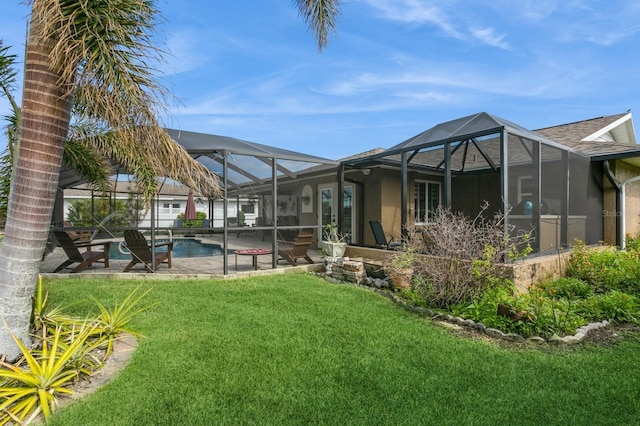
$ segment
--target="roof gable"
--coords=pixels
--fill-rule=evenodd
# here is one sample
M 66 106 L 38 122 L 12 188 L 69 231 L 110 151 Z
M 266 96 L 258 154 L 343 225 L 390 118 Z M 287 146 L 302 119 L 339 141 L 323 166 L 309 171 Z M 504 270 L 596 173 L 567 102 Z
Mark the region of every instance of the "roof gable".
M 580 150 L 584 142 L 589 142 L 631 145 L 635 146 L 636 142 L 635 133 L 632 120 L 631 112 L 609 116 L 606 116 L 570 123 L 535 130 L 535 132 L 565 145 Z

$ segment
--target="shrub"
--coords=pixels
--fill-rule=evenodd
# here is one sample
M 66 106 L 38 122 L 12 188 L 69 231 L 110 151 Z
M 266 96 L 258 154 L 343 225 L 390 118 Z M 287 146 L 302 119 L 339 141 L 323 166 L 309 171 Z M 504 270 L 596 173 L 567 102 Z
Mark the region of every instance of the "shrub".
M 493 220 L 484 219 L 489 204 L 485 204 L 475 219 L 470 219 L 459 213 L 455 213 L 440 207 L 430 218 L 429 226 L 419 231 L 408 229 L 409 238 L 405 245 L 410 249 L 428 255 L 418 257 L 415 268 L 415 274 L 425 276 L 424 286 L 419 285 L 415 288 L 424 295 L 428 303 L 442 307 L 458 303 L 468 303 L 481 296 L 506 277 L 505 261 L 518 258 L 529 253 L 531 249 L 528 243 L 528 234 L 514 234 L 505 237 L 503 217 Z
M 598 292 L 604 293 L 610 290 L 616 290 L 636 295 L 640 295 L 640 253 L 634 250 L 624 251 L 612 246 L 596 247 L 587 247 L 583 242 L 578 242 L 574 248 L 568 264 L 568 276 L 583 280 L 590 284 Z
M 640 324 L 640 299 L 635 296 L 614 290 L 607 293 L 592 296 L 579 306 L 581 313 L 586 317 L 592 320 L 601 320 L 605 319 Z
M 580 279 L 571 277 L 562 277 L 557 279 L 540 283 L 538 286 L 543 291 L 545 296 L 552 298 L 583 299 L 593 294 L 593 289 L 590 284 Z
M 100 198 L 76 200 L 70 203 L 69 210 L 67 217 L 75 226 L 92 226 L 96 223 L 110 227 L 126 227 L 135 225 L 146 215 L 146 208 L 138 203 L 135 198 L 134 194 L 130 194 L 128 200 L 110 200 L 107 198 Z
M 492 327 L 506 331 L 516 331 L 516 327 L 513 322 L 505 317 L 499 316 L 497 312 L 499 304 L 507 304 L 512 305 L 516 298 L 516 292 L 515 287 L 511 284 L 506 283 L 503 285 L 498 285 L 488 290 L 480 297 L 475 299 L 469 303 L 460 303 L 450 306 L 451 312 L 456 315 L 482 323 L 488 327 Z
M 523 297 L 526 302 L 526 310 L 530 318 L 529 333 L 541 336 L 548 337 L 554 335 L 573 334 L 578 327 L 587 324 L 587 320 L 581 316 L 579 311 L 575 302 L 566 298 L 557 298 L 557 299 L 546 297 L 544 291 L 539 289 L 532 289 L 528 294 Z
M 630 235 L 631 234 L 627 234 L 626 237 L 626 250 L 630 251 L 639 252 L 640 250 L 640 237 L 636 236 L 635 237 Z
M 183 220 L 181 227 L 186 228 L 202 228 L 203 222 L 206 218 L 206 213 L 202 212 L 196 212 L 196 219 L 185 219 L 185 214 L 183 213 L 178 214 L 176 218 Z

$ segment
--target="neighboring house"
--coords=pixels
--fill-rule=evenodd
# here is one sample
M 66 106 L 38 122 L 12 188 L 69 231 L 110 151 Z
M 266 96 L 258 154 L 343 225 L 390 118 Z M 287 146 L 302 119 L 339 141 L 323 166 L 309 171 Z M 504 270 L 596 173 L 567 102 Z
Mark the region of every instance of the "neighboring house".
M 155 209 L 154 216 L 156 226 L 162 228 L 172 227 L 177 217 L 185 212 L 188 196 L 188 188 L 178 185 L 163 184 L 154 202 Z M 227 208 L 227 218 L 234 218 L 238 217 L 238 211 L 243 211 L 245 218 L 245 225 L 254 226 L 260 207 L 258 198 L 237 198 L 230 201 Z M 207 219 L 212 219 L 212 227 L 220 228 L 224 226 L 223 216 L 224 204 L 222 200 L 209 200 L 195 194 L 196 212 L 203 212 Z M 81 188 L 65 189 L 63 199 L 64 218 L 68 219 L 69 210 L 72 203 L 78 200 L 90 200 L 92 195 L 99 196 Z M 114 186 L 114 191 L 109 194 L 111 200 L 120 200 L 126 202 L 129 198 L 130 183 L 126 182 L 117 182 Z M 137 226 L 147 228 L 151 226 L 151 210 L 140 209 L 143 216 L 138 221 Z M 103 224 L 94 224 L 100 227 L 109 227 L 109 219 L 105 219 Z M 84 223 L 77 226 L 89 226 Z M 121 213 L 115 212 L 114 216 Z M 87 216 L 92 215 L 88 211 Z

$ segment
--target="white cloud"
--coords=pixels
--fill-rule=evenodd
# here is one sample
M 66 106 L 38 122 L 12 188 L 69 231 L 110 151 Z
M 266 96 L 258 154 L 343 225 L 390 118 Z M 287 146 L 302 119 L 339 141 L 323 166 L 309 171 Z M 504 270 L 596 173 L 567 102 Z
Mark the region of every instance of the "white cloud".
M 471 32 L 474 37 L 485 44 L 503 49 L 509 49 L 510 47 L 508 43 L 504 41 L 505 34 L 496 35 L 494 28 L 484 28 L 482 29 L 472 29 Z
M 448 15 L 439 7 L 433 4 L 435 2 L 427 2 L 419 0 L 362 0 L 380 13 L 382 18 L 412 24 L 431 24 L 441 29 L 446 34 L 452 37 L 460 39 L 464 38 L 464 35 L 458 31 L 450 21 Z
M 415 25 L 433 25 L 450 37 L 463 41 L 477 40 L 486 45 L 502 49 L 510 49 L 509 44 L 504 41 L 505 34 L 496 34 L 495 29 L 491 27 L 479 25 L 475 22 L 482 17 L 461 8 L 466 6 L 456 2 L 446 1 L 442 2 L 419 0 L 361 0 L 378 11 L 382 18 Z
M 164 75 L 172 75 L 187 72 L 198 67 L 207 61 L 207 56 L 204 49 L 199 44 L 199 40 L 203 39 L 204 35 L 191 30 L 175 31 L 169 36 L 166 44 L 169 54 L 165 58 L 167 62 L 162 68 Z

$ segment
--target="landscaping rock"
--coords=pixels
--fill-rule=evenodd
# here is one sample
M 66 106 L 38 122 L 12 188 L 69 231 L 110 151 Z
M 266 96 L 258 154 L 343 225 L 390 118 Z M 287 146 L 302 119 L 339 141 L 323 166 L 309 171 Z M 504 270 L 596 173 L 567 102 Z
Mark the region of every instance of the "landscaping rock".
M 509 334 L 504 334 L 503 338 L 506 340 L 514 342 L 522 342 L 525 340 L 524 337 L 518 334 L 512 333 L 507 333 Z
M 558 345 L 564 343 L 563 339 L 560 337 L 556 335 L 552 335 L 548 340 L 549 343 Z
M 491 337 L 496 338 L 502 338 L 504 337 L 504 333 L 501 331 L 497 329 L 493 328 L 487 328 L 485 331 L 486 334 Z

